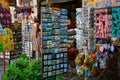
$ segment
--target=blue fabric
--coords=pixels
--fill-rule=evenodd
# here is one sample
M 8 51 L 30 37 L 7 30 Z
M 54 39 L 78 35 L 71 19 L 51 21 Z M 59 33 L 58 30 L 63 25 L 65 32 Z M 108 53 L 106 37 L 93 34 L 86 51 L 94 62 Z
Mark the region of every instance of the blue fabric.
M 120 27 L 120 22 L 119 24 L 120 20 L 120 14 L 119 16 L 120 12 L 120 7 L 116 7 L 112 8 L 112 19 L 113 17 L 112 21 L 112 25 L 111 29 L 112 27 L 112 32 L 111 33 L 112 37 L 120 37 L 120 31 L 119 33 Z M 117 25 L 116 26 L 116 24 L 117 24 Z

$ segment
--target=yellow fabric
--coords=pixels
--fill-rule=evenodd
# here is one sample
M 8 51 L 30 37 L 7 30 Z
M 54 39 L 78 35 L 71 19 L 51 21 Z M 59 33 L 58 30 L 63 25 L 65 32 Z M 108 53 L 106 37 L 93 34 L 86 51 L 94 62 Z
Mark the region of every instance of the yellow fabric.
M 4 30 L 6 33 L 3 40 L 4 40 L 3 43 L 4 47 L 3 48 L 5 52 L 9 51 L 13 51 L 14 49 L 14 43 L 12 31 L 10 28 L 4 28 Z
M 88 3 L 93 2 L 95 1 L 93 0 L 88 0 Z
M 15 21 L 14 26 L 15 29 L 18 29 L 19 25 L 17 21 Z

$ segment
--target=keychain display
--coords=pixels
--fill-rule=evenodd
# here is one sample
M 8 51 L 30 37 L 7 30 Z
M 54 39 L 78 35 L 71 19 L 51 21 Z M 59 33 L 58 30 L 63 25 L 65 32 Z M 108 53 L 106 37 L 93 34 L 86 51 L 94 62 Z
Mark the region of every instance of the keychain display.
M 89 8 L 88 13 L 89 22 L 88 25 L 89 26 L 88 31 L 88 50 L 90 51 L 94 51 L 95 49 L 95 43 L 96 45 L 95 41 L 96 41 L 95 37 L 94 24 L 94 18 L 93 20 L 94 16 L 94 9 L 93 8 Z
M 33 31 L 32 28 L 33 30 L 32 25 L 33 24 L 29 25 L 29 29 L 27 23 L 22 30 L 23 32 L 22 39 L 23 37 L 23 47 L 24 53 L 28 56 L 29 56 L 28 52 L 29 54 L 30 52 L 30 57 L 32 57 L 33 49 L 33 33 L 32 35 Z
M 105 41 L 107 42 L 104 42 L 101 44 L 100 45 L 98 48 L 96 54 L 98 62 L 99 60 L 99 65 L 100 69 L 105 69 L 106 67 L 106 61 L 108 58 L 112 58 L 114 54 L 114 50 L 115 50 L 114 46 L 111 42 L 110 44 L 109 41 Z
M 75 37 L 76 39 L 76 45 L 78 49 L 86 45 L 84 45 L 86 42 L 84 38 L 84 37 L 83 33 L 84 35 L 83 31 L 84 32 L 83 28 L 84 30 L 83 21 L 82 23 L 83 17 L 82 12 L 82 8 L 77 8 L 76 11 L 76 27 L 78 28 L 75 29 L 76 33 Z
M 111 7 L 112 5 L 112 1 L 110 0 L 106 0 L 106 7 Z
M 79 73 L 77 74 L 81 76 L 84 75 L 85 68 L 86 70 L 87 68 L 86 75 L 89 75 L 89 74 L 92 75 L 93 68 L 97 61 L 97 57 L 94 53 L 90 52 L 92 53 L 87 53 L 86 59 L 85 57 L 85 53 L 82 53 L 82 52 L 78 54 L 75 60 L 75 63 L 78 67 L 77 72 Z M 89 77 L 90 76 L 88 76 L 88 77 Z
M 68 36 L 67 31 L 67 10 L 65 9 L 60 9 L 56 10 L 49 8 L 43 8 L 42 13 L 42 61 L 43 65 L 42 74 L 43 72 L 42 77 L 45 78 L 58 75 L 65 73 L 67 70 L 68 65 L 67 62 L 68 64 L 67 55 L 67 43 L 68 39 L 67 41 Z

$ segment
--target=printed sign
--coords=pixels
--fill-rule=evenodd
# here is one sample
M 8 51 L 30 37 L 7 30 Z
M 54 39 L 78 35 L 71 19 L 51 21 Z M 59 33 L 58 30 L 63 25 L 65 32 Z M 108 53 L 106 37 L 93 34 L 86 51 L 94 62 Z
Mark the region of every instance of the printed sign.
M 67 34 L 67 11 L 66 9 L 54 10 L 51 11 L 51 8 L 49 11 L 49 8 L 42 8 L 42 35 L 41 34 L 42 38 L 42 45 L 41 49 L 42 53 L 42 64 L 43 62 L 42 69 L 42 78 L 45 78 L 58 75 L 65 73 L 67 70 L 68 65 L 66 64 L 68 63 L 67 56 L 67 37 L 68 39 Z

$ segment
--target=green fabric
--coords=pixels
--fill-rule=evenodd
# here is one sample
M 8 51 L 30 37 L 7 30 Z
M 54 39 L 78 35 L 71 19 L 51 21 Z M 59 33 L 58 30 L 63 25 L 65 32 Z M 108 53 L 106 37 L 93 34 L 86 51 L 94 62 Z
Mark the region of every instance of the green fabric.
M 61 76 L 56 76 L 56 80 L 63 80 Z
M 3 52 L 3 44 L 0 43 L 0 52 Z

